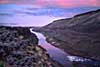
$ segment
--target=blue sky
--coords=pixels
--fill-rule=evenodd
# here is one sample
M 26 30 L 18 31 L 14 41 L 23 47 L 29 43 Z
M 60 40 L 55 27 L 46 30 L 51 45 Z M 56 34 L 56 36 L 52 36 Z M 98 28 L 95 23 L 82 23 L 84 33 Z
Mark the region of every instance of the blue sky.
M 46 15 L 53 16 L 66 16 L 66 17 L 70 15 L 74 15 L 82 13 L 89 11 L 95 10 L 100 8 L 100 7 L 94 6 L 90 7 L 92 6 L 79 7 L 67 8 L 53 7 L 53 8 L 50 7 L 46 8 L 48 7 L 42 8 L 35 8 L 31 5 L 24 5 L 10 4 L 1 4 L 0 7 L 0 13 L 10 13 L 15 14 L 13 13 L 20 14 L 28 14 L 36 16 Z
M 37 16 L 42 15 L 56 16 L 60 16 L 58 17 L 63 16 L 68 17 L 73 16 L 77 14 L 83 13 L 88 11 L 97 10 L 95 9 L 100 9 L 100 0 L 27 0 L 29 1 L 25 0 L 0 0 L 0 13 L 7 12 L 5 13 L 9 12 L 8 13 L 25 14 Z
M 16 24 L 16 23 L 21 25 L 32 26 L 30 25 L 35 26 L 43 26 L 50 23 L 55 20 L 59 19 L 72 17 L 77 14 L 83 13 L 94 10 L 100 9 L 100 0 L 27 0 L 29 1 L 25 0 L 0 0 L 0 23 L 8 23 L 6 24 L 12 23 Z

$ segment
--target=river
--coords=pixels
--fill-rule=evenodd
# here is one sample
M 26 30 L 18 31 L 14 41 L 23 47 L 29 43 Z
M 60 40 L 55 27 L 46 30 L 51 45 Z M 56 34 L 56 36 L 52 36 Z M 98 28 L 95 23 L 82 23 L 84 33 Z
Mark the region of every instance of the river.
M 3 26 L 1 25 L 8 26 L 26 26 L 24 27 L 31 26 L 41 26 L 39 27 L 46 25 L 50 23 L 54 20 L 65 18 L 73 16 L 73 14 L 65 16 L 61 16 L 61 15 L 65 15 L 66 13 L 67 12 L 63 12 L 62 9 L 57 9 L 58 13 L 54 10 L 50 9 L 50 13 L 53 13 L 49 15 L 48 13 L 48 9 L 39 9 L 38 7 L 38 10 L 33 9 L 33 7 L 27 5 L 23 5 L 21 6 L 22 5 L 6 4 L 1 4 L 0 7 L 1 8 L 0 11 L 0 25 Z M 46 49 L 51 58 L 56 61 L 60 63 L 65 67 L 72 67 L 72 63 L 73 61 L 80 62 L 84 64 L 99 65 L 99 66 L 95 66 L 98 67 L 100 67 L 100 66 L 100 62 L 85 58 L 77 56 L 71 56 L 68 54 L 64 52 L 58 48 L 55 47 L 51 44 L 46 41 L 46 37 L 41 33 L 33 31 L 32 30 L 31 28 L 30 30 L 31 32 L 35 34 L 36 34 L 37 38 L 38 36 L 39 41 L 39 45 L 40 45 L 45 49 Z M 57 13 L 56 15 L 58 16 L 52 16 L 56 13 Z M 33 10 L 29 10 L 30 7 Z M 42 13 L 44 15 L 41 15 L 41 11 Z M 55 11 L 56 12 L 53 12 L 51 11 Z M 45 12 L 45 16 L 44 14 Z
M 52 59 L 60 63 L 65 67 L 68 66 L 68 67 L 72 67 L 72 65 L 68 58 L 65 56 L 69 56 L 68 55 L 64 53 L 64 52 L 57 48 L 53 46 L 49 43 L 47 42 L 45 36 L 42 34 L 41 33 L 32 31 L 32 29 L 29 30 L 36 35 L 39 40 L 39 45 L 43 47 L 45 49 L 46 49 L 51 58 L 54 58 Z
M 43 47 L 45 49 L 46 49 L 51 58 L 56 61 L 63 65 L 65 67 L 73 67 L 72 64 L 73 61 L 82 63 L 83 64 L 88 64 L 97 66 L 100 65 L 100 61 L 96 61 L 89 59 L 77 56 L 71 56 L 70 54 L 66 53 L 60 49 L 54 46 L 46 41 L 46 37 L 41 33 L 33 31 L 32 28 L 30 29 L 31 33 L 34 33 L 37 37 L 39 40 L 39 45 Z

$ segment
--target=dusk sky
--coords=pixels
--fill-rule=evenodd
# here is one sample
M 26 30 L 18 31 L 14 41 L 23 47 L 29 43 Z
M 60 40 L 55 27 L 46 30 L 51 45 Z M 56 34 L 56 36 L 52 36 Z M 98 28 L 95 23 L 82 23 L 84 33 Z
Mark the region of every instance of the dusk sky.
M 74 15 L 83 13 L 94 10 L 100 9 L 100 0 L 0 0 L 0 19 L 2 19 L 0 23 L 6 23 L 10 22 L 15 23 L 13 22 L 17 23 L 29 25 L 33 25 L 33 23 L 36 27 L 36 25 L 38 26 L 42 26 L 47 24 L 55 20 L 65 18 L 73 17 Z M 32 22 L 36 22 L 35 24 Z
M 0 3 L 4 3 L 17 4 L 28 4 L 39 7 L 60 7 L 65 8 L 73 7 L 77 7 L 81 6 L 79 7 L 84 6 L 100 6 L 100 0 L 0 0 Z
M 0 0 L 0 4 L 4 4 L 4 5 L 0 5 L 1 10 L 2 8 L 4 9 L 9 8 L 7 9 L 11 9 L 14 8 L 12 9 L 16 8 L 15 9 L 14 11 L 18 13 L 23 13 L 35 15 L 45 15 L 60 16 L 73 15 L 83 13 L 88 11 L 95 10 L 100 8 L 100 0 Z M 32 10 L 32 11 L 23 11 L 17 10 L 20 8 L 17 6 L 20 6 L 24 8 L 24 10 L 26 9 L 27 10 Z M 5 5 L 6 3 L 8 5 Z M 22 6 L 23 4 L 24 6 L 24 7 Z M 36 8 L 38 9 L 33 9 Z M 26 5 L 28 6 L 25 6 Z M 2 10 L 1 11 L 2 13 Z

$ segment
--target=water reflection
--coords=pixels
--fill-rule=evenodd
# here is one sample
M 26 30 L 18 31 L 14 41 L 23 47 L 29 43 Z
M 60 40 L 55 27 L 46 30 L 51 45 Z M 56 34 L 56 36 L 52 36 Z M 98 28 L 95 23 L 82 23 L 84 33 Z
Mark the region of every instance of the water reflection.
M 52 59 L 60 63 L 65 67 L 68 66 L 68 67 L 72 67 L 72 65 L 68 58 L 66 56 L 68 55 L 64 53 L 64 52 L 57 48 L 53 46 L 49 43 L 47 42 L 45 36 L 40 33 L 32 31 L 32 29 L 30 29 L 31 32 L 37 35 L 37 36 L 39 40 L 39 45 L 41 46 L 45 49 L 46 49 L 51 58 L 54 58 Z
M 66 67 L 68 64 L 69 66 L 68 67 L 71 67 L 71 62 L 78 62 L 84 64 L 92 65 L 96 66 L 100 66 L 100 61 L 90 59 L 77 56 L 72 56 L 66 53 L 58 48 L 57 48 L 53 46 L 49 43 L 46 41 L 46 37 L 42 34 L 41 33 L 32 31 L 32 27 L 30 30 L 30 31 L 35 34 L 36 34 L 37 38 L 38 36 L 39 41 L 39 45 L 40 45 L 45 49 L 46 49 L 48 53 L 49 53 L 52 58 L 63 65 L 64 65 L 64 67 Z
M 40 15 L 35 16 L 28 12 L 28 13 L 24 12 L 28 10 L 25 10 L 26 7 L 30 7 L 31 6 L 27 6 L 21 7 L 23 6 L 17 6 L 13 5 L 12 7 L 7 5 L 5 6 L 7 7 L 0 7 L 0 25 L 9 26 L 42 26 L 46 25 L 50 23 L 54 20 L 60 19 L 65 17 L 57 17 L 45 15 L 38 16 Z M 65 66 L 66 67 L 66 65 L 69 67 L 71 67 L 71 62 L 75 61 L 77 62 L 81 62 L 87 64 L 100 65 L 100 61 L 96 61 L 80 57 L 76 56 L 71 56 L 68 54 L 67 54 L 59 49 L 53 46 L 47 42 L 45 36 L 40 33 L 32 31 L 32 30 L 31 28 L 31 32 L 36 34 L 39 39 L 39 45 L 40 45 L 47 50 L 51 57 L 55 60 L 59 62 Z M 34 11 L 29 11 L 32 12 Z

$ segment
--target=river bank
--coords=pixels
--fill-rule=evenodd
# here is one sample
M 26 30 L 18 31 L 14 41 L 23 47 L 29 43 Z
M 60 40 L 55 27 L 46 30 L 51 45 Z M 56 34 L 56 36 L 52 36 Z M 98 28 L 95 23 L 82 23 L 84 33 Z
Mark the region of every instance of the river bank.
M 77 15 L 71 18 L 62 19 L 53 21 L 53 22 L 41 28 L 40 30 L 42 30 L 42 31 L 45 35 L 49 35 L 47 37 L 49 36 L 49 40 L 51 38 L 60 43 L 60 45 L 56 47 L 61 47 L 59 48 L 64 49 L 64 51 L 69 53 L 72 54 L 81 56 L 93 59 L 100 60 L 100 52 L 98 52 L 100 47 L 100 29 L 99 31 L 100 27 L 100 18 L 99 20 L 100 14 L 100 9 L 94 11 L 92 11 Z M 70 50 L 71 49 L 73 50 Z
M 45 36 L 41 33 L 33 31 L 31 27 L 30 29 L 31 33 L 34 33 L 37 37 L 39 39 L 39 43 L 37 43 L 47 51 L 51 58 L 57 62 L 58 62 L 63 65 L 63 67 L 69 66 L 67 67 L 73 67 L 72 63 L 67 56 L 68 56 L 70 55 L 64 52 L 58 48 L 54 46 L 47 41 Z
M 94 61 L 97 61 L 96 65 L 95 62 L 91 62 L 91 64 L 88 65 L 91 65 L 86 67 L 93 67 L 97 66 L 96 67 L 100 66 L 100 54 L 99 50 L 100 46 L 99 43 L 100 45 L 100 24 L 99 26 L 100 22 L 100 9 L 97 10 L 96 10 L 88 12 L 74 16 L 71 18 L 62 19 L 53 21 L 53 22 L 45 26 L 40 28 L 36 28 L 36 30 L 33 26 L 33 31 L 39 32 L 45 35 L 46 38 L 48 42 L 54 46 L 55 46 L 61 49 L 67 53 L 73 56 L 77 56 L 90 59 Z M 86 63 L 90 63 L 90 62 L 86 62 Z
M 40 46 L 38 44 L 38 40 L 36 35 L 31 33 L 30 32 L 28 27 L 9 27 L 1 26 L 0 29 L 0 61 L 4 63 L 1 64 L 0 62 L 0 65 L 5 65 L 2 67 L 17 67 L 15 66 L 20 67 L 33 67 L 31 66 L 38 67 L 62 67 L 61 65 L 50 58 L 45 49 L 44 49 Z

